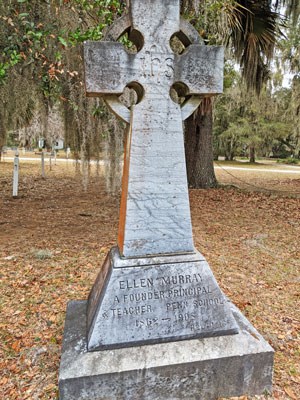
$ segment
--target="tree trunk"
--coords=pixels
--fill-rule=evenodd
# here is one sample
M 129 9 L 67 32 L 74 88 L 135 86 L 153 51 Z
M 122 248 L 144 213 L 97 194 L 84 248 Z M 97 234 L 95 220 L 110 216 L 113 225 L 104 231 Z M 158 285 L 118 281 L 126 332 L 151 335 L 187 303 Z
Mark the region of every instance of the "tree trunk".
M 251 145 L 249 149 L 249 153 L 250 163 L 255 163 L 255 147 Z
M 200 106 L 191 117 L 189 117 L 185 124 L 185 148 L 187 172 L 189 187 L 196 188 L 212 188 L 217 186 L 217 182 L 214 171 L 213 160 L 213 147 L 212 126 L 213 122 L 212 107 L 212 100 L 209 98 L 203 100 Z

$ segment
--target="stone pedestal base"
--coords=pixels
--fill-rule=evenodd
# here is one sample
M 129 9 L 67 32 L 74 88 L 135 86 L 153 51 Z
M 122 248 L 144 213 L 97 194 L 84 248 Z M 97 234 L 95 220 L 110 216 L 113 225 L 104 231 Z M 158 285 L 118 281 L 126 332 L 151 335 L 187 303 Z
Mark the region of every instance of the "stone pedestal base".
M 134 347 L 92 352 L 87 352 L 87 339 L 86 335 L 87 317 L 87 301 L 73 301 L 68 304 L 59 379 L 60 400 L 201 400 L 209 400 L 225 397 L 261 394 L 272 390 L 273 351 L 271 347 L 236 308 L 231 304 L 232 312 L 239 328 L 238 334 L 157 344 L 146 345 Z
M 234 319 L 226 298 L 219 287 L 208 264 L 199 251 L 191 254 L 150 257 L 130 259 L 121 258 L 118 250 L 115 246 L 109 253 L 99 273 L 88 298 L 87 319 L 88 351 L 95 351 L 181 340 L 237 334 L 238 328 Z

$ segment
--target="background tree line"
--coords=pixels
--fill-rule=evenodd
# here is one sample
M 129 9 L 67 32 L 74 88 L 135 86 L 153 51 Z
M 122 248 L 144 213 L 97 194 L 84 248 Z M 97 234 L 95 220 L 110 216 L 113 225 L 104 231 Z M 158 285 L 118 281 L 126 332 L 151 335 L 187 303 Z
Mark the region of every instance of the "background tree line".
M 217 159 L 219 155 L 224 156 L 226 160 L 232 161 L 237 156 L 248 157 L 250 162 L 255 162 L 256 156 L 280 158 L 290 158 L 290 162 L 296 162 L 300 155 L 300 138 L 297 120 L 299 117 L 298 112 L 295 108 L 295 101 L 294 97 L 299 90 L 299 80 L 295 76 L 291 87 L 282 87 L 282 75 L 277 72 L 262 88 L 259 96 L 253 95 L 242 81 L 240 76 L 230 64 L 226 69 L 228 75 L 225 81 L 229 86 L 225 88 L 224 95 L 217 99 L 215 106 L 213 135 L 214 139 L 214 158 Z
M 196 112 L 186 121 L 185 135 L 188 177 L 190 185 L 194 187 L 212 187 L 217 184 L 213 168 L 213 155 L 223 154 L 229 159 L 244 152 L 251 153 L 253 158 L 258 149 L 265 149 L 265 154 L 288 151 L 295 156 L 299 156 L 299 116 L 300 112 L 299 71 L 299 3 L 295 0 L 278 0 L 274 6 L 270 0 L 257 1 L 249 0 L 181 0 L 182 14 L 194 25 L 207 45 L 221 44 L 226 46 L 227 67 L 225 77 L 225 94 L 217 99 L 205 98 Z M 100 99 L 87 99 L 84 92 L 83 77 L 82 43 L 86 39 L 97 40 L 102 38 L 106 28 L 125 11 L 128 1 L 106 0 L 9 0 L 0 2 L 0 45 L 1 49 L 0 68 L 0 147 L 4 145 L 9 132 L 22 131 L 22 145 L 31 145 L 40 136 L 51 139 L 58 131 L 50 128 L 57 119 L 63 130 L 66 146 L 70 146 L 76 157 L 84 159 L 84 169 L 90 157 L 107 159 L 107 175 L 110 188 L 118 188 L 118 181 L 114 178 L 120 175 L 120 157 L 123 151 L 124 125 L 116 120 L 108 111 Z M 280 82 L 280 72 L 271 80 L 271 61 L 278 71 L 284 64 L 295 74 L 291 89 L 282 89 Z M 240 65 L 240 77 L 235 71 L 234 65 Z M 215 124 L 214 133 L 215 149 L 213 153 L 213 119 Z M 123 41 L 128 47 L 132 45 L 126 36 Z

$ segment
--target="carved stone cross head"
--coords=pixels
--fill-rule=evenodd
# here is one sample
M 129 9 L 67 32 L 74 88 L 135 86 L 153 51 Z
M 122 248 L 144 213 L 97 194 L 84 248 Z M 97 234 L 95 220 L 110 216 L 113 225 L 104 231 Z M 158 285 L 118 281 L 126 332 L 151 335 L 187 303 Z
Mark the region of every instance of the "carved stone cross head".
M 85 42 L 85 58 L 86 90 L 89 96 L 103 96 L 117 115 L 130 124 L 124 170 L 119 237 L 118 243 L 121 254 L 126 257 L 135 257 L 171 253 L 190 253 L 194 251 L 187 186 L 182 121 L 194 111 L 203 96 L 213 95 L 222 92 L 223 80 L 223 49 L 219 47 L 210 47 L 199 44 L 199 36 L 189 25 L 180 18 L 180 0 L 131 0 L 129 15 L 116 22 L 110 31 L 108 38 L 117 40 L 124 32 L 128 31 L 138 50 L 136 54 L 129 53 L 121 43 L 112 41 Z M 132 113 L 118 101 L 117 96 L 122 94 L 126 86 L 137 90 L 138 102 Z M 182 107 L 171 99 L 170 92 L 172 88 L 181 88 L 188 100 Z M 176 34 L 185 45 L 190 44 L 182 54 L 175 54 L 170 45 L 171 39 Z

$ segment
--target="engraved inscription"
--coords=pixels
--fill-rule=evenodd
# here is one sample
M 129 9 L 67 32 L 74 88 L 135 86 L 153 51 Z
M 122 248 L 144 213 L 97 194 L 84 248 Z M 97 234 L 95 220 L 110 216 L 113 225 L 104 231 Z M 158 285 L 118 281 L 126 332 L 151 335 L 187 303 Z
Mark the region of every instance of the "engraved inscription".
M 161 83 L 164 78 L 167 78 L 167 80 L 171 80 L 174 75 L 174 65 L 173 67 L 174 60 L 171 56 L 165 57 L 160 54 L 159 53 L 156 45 L 152 45 L 149 50 L 145 51 L 145 54 L 140 58 L 142 74 L 143 78 L 149 78 L 153 80 L 153 83 Z
M 109 347 L 115 343 L 141 343 L 149 341 L 172 340 L 176 338 L 195 338 L 238 333 L 231 316 L 228 312 L 228 302 L 219 288 L 207 263 L 203 260 L 187 262 L 176 262 L 178 257 L 172 257 L 175 262 L 149 265 L 133 265 L 127 266 L 131 261 L 117 258 L 116 267 L 108 272 L 110 278 L 107 286 L 106 293 L 97 309 L 97 320 L 92 321 L 94 330 L 89 337 L 90 349 L 96 349 L 98 343 L 105 347 Z M 108 336 L 107 332 L 112 332 Z M 98 332 L 97 336 L 93 333 Z
M 158 325 L 170 333 L 182 327 L 189 332 L 222 329 L 223 325 L 223 321 L 212 321 L 210 318 L 210 311 L 219 307 L 224 307 L 224 298 L 218 290 L 215 294 L 214 283 L 207 280 L 207 278 L 200 273 L 188 273 L 168 274 L 164 273 L 150 278 L 144 277 L 139 278 L 131 274 L 126 280 L 124 277 L 115 281 L 116 291 L 113 302 L 108 314 L 112 319 L 120 320 L 129 319 L 134 324 L 135 328 L 145 330 L 154 330 Z
M 165 285 L 169 286 L 170 284 L 174 284 L 174 285 L 178 284 L 182 284 L 189 283 L 189 284 L 202 282 L 202 278 L 200 274 L 195 274 L 191 275 L 187 274 L 189 275 L 185 275 L 165 276 L 166 277 L 163 276 L 158 278 L 159 281 L 162 286 Z
M 147 278 L 149 279 L 143 279 L 135 280 L 135 279 L 124 281 L 120 281 L 119 284 L 119 288 L 123 290 L 127 289 L 138 288 L 153 287 L 153 279 L 151 278 Z
M 116 316 L 121 317 L 124 315 L 141 315 L 152 312 L 152 308 L 151 305 L 138 305 L 140 306 L 125 307 L 121 308 L 111 309 L 114 318 Z

